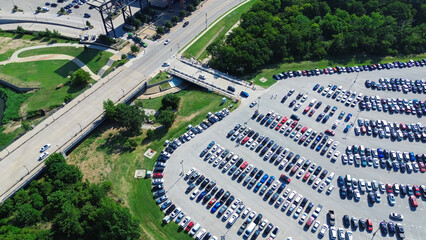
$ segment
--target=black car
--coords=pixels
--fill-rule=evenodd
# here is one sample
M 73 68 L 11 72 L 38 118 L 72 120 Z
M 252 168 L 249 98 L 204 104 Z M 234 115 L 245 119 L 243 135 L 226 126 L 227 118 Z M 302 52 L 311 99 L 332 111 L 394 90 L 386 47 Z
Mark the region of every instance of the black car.
M 257 224 L 260 222 L 263 216 L 262 214 L 258 214 L 258 216 L 254 219 L 254 223 Z
M 184 22 L 183 27 L 186 27 L 189 23 L 189 21 L 185 21 L 187 22 Z

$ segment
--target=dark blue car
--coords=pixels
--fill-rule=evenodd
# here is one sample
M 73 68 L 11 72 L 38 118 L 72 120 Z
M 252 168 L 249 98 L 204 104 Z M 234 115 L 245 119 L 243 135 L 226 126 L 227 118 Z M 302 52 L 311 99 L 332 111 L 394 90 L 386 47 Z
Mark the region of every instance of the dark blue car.
M 213 213 L 214 213 L 220 208 L 221 204 L 222 203 L 218 202 L 211 208 L 210 212 Z
M 263 184 L 268 178 L 269 177 L 268 174 L 265 174 L 260 181 L 261 184 Z

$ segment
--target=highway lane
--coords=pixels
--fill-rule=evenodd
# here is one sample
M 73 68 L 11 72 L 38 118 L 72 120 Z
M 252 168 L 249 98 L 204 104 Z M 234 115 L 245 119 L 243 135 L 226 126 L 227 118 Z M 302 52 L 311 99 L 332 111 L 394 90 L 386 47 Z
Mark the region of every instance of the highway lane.
M 19 140 L 11 146 L 1 152 L 0 156 L 5 156 L 0 162 L 0 202 L 4 201 L 4 193 L 10 188 L 18 183 L 28 180 L 29 174 L 35 168 L 39 165 L 38 157 L 40 156 L 39 150 L 44 144 L 49 143 L 53 146 L 47 150 L 50 153 L 58 151 L 60 147 L 80 133 L 82 129 L 91 124 L 103 111 L 102 105 L 104 100 L 110 99 L 114 101 L 117 101 L 136 86 L 146 80 L 146 76 L 148 76 L 159 68 L 163 62 L 175 58 L 178 51 L 178 43 L 181 48 L 205 28 L 205 18 L 207 13 L 208 19 L 215 19 L 242 1 L 210 0 L 204 4 L 204 8 L 195 13 L 189 18 L 190 24 L 185 28 L 179 27 L 162 39 L 171 39 L 170 45 L 164 46 L 163 40 L 158 41 L 150 45 L 146 50 L 144 56 L 137 60 L 126 69 L 121 72 L 109 81 L 106 78 L 101 80 L 93 86 L 92 94 L 88 95 L 82 94 L 65 107 L 58 111 L 66 112 L 60 117 L 54 120 L 52 116 L 39 124 L 47 126 L 14 151 L 12 150 L 19 142 Z M 72 107 L 76 101 L 80 101 L 77 105 Z

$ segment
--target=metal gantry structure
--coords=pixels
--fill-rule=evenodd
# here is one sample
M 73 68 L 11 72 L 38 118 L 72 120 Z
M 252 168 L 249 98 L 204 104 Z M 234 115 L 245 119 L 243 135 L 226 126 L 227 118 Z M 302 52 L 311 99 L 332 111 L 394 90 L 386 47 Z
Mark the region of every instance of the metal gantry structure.
M 132 19 L 132 14 L 130 5 L 138 1 L 141 10 L 143 9 L 142 0 L 108 0 L 106 1 L 98 0 L 91 3 L 87 3 L 95 9 L 99 11 L 105 30 L 107 36 L 112 35 L 112 37 L 117 38 L 117 37 L 113 22 L 113 17 L 118 10 L 123 17 L 125 23 L 127 18 Z

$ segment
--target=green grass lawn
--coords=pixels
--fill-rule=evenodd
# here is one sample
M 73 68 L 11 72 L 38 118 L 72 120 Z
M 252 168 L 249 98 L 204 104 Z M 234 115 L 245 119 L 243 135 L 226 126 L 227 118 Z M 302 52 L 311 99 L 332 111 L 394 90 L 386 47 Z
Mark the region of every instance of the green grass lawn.
M 0 66 L 0 72 L 5 75 L 18 79 L 23 82 L 38 82 L 40 85 L 40 90 L 38 90 L 29 98 L 24 103 L 26 111 L 32 111 L 50 107 L 57 106 L 62 103 L 65 96 L 69 94 L 75 96 L 83 89 L 70 86 L 70 82 L 67 77 L 68 73 L 79 69 L 77 65 L 67 60 L 55 60 L 53 61 L 39 61 L 35 62 L 13 63 Z M 55 87 L 62 83 L 65 85 L 60 89 L 56 90 Z
M 191 239 L 188 235 L 178 231 L 178 226 L 173 223 L 163 226 L 161 223 L 164 215 L 156 204 L 152 196 L 150 179 L 146 179 L 134 180 L 133 175 L 135 169 L 152 169 L 156 158 L 150 159 L 142 156 L 148 147 L 160 153 L 165 139 L 172 139 L 186 132 L 186 125 L 191 124 L 195 125 L 205 119 L 207 113 L 216 111 L 228 106 L 233 103 L 229 100 L 221 106 L 222 96 L 203 91 L 195 87 L 177 93 L 181 98 L 181 103 L 175 123 L 169 130 L 165 129 L 156 130 L 155 137 L 151 140 L 147 140 L 145 132 L 138 136 L 132 137 L 141 143 L 133 152 L 122 152 L 118 150 L 122 144 L 124 136 L 107 122 L 103 124 L 83 141 L 69 156 L 67 160 L 70 163 L 85 166 L 86 171 L 93 171 L 97 175 L 102 175 L 102 180 L 111 180 L 113 183 L 113 193 L 119 198 L 123 199 L 128 205 L 133 213 L 140 221 L 145 234 L 141 239 L 156 239 L 187 240 Z M 141 100 L 145 108 L 151 108 L 158 109 L 161 105 L 161 98 L 146 100 Z M 92 166 L 98 166 L 99 169 L 90 167 L 89 162 L 95 162 Z M 111 169 L 111 171 L 106 173 L 105 169 Z M 86 173 L 85 176 L 91 175 Z
M 22 127 L 18 128 L 12 132 L 5 133 L 4 130 L 7 128 L 3 126 L 4 127 L 0 127 L 0 149 L 2 149 L 8 145 L 17 137 L 21 134 L 25 132 L 25 131 Z
M 164 82 L 166 83 L 162 83 L 160 86 L 161 89 L 164 90 L 171 88 L 171 86 L 169 82 Z
M 317 61 L 304 61 L 271 65 L 266 67 L 257 73 L 256 74 L 244 76 L 243 79 L 248 81 L 250 80 L 254 80 L 255 84 L 264 87 L 268 87 L 274 84 L 277 80 L 272 79 L 272 75 L 283 72 L 283 71 L 296 70 L 312 69 L 319 68 L 324 68 L 328 66 L 337 66 L 335 65 L 348 66 L 363 65 L 377 63 L 385 63 L 397 61 L 409 61 L 410 59 L 417 60 L 422 59 L 426 57 L 426 53 L 408 56 L 392 57 L 359 57 L 333 58 L 329 58 Z M 264 83 L 263 83 L 258 79 L 264 77 L 268 80 Z
M 169 74 L 167 72 L 163 71 L 159 73 L 149 81 L 149 85 L 153 85 L 154 84 L 168 79 L 167 77 Z
M 206 32 L 202 32 L 203 36 L 199 38 L 196 42 L 192 43 L 191 42 L 188 44 L 192 44 L 182 55 L 188 58 L 195 57 L 200 54 L 201 51 L 203 51 L 197 59 L 202 60 L 207 57 L 207 52 L 202 50 L 208 45 L 212 38 L 213 38 L 217 35 L 216 39 L 223 38 L 228 31 L 239 21 L 242 14 L 248 11 L 251 7 L 257 0 L 252 0 L 237 8 L 231 12 L 227 12 L 225 17 L 219 21 L 211 28 Z
M 97 74 L 102 67 L 105 66 L 109 59 L 113 54 L 109 52 L 91 48 L 77 47 L 79 48 L 73 47 L 48 47 L 46 48 L 34 49 L 22 52 L 17 57 L 26 57 L 38 55 L 49 54 L 60 54 L 69 55 L 77 58 L 87 65 L 90 70 L 94 73 Z

